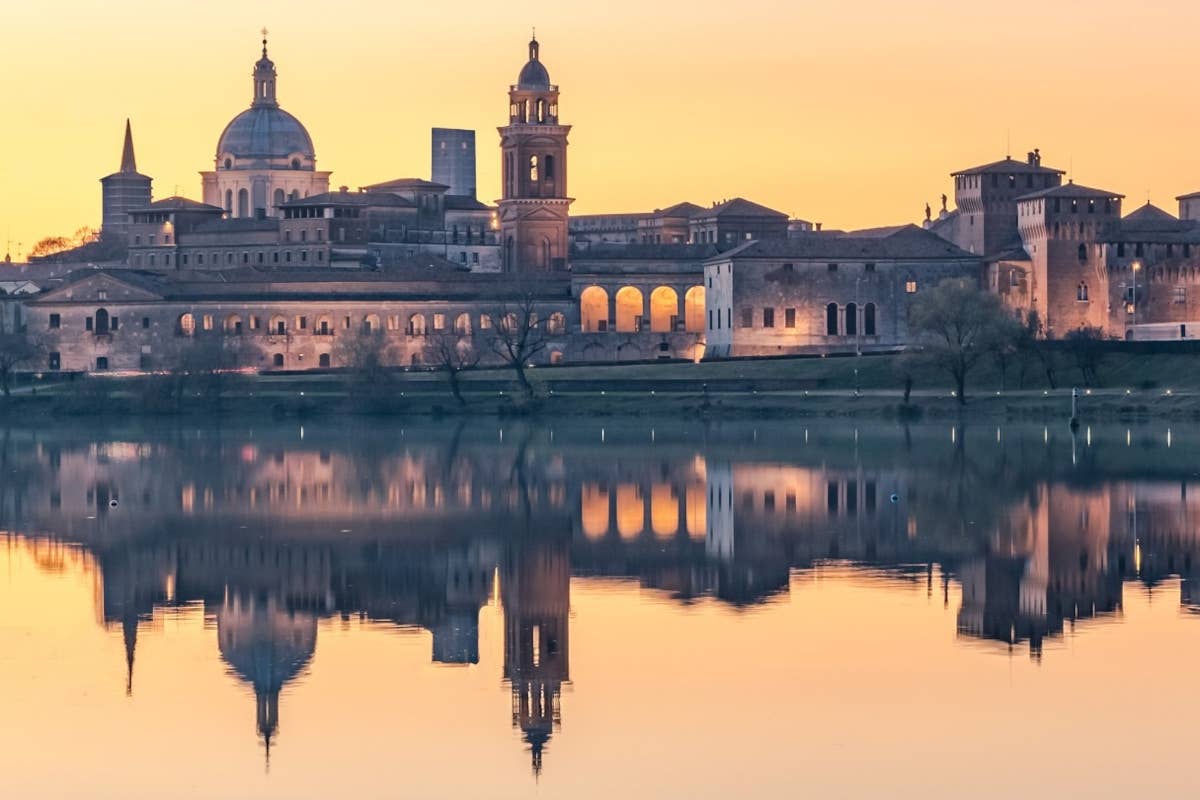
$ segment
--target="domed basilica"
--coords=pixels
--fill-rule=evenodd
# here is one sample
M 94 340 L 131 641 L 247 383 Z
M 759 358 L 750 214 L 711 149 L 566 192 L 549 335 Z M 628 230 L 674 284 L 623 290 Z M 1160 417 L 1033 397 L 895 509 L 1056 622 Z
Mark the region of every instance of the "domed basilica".
M 317 171 L 315 150 L 309 133 L 298 119 L 280 107 L 276 96 L 277 72 L 267 53 L 267 41 L 264 34 L 261 56 L 253 72 L 254 91 L 250 107 L 237 115 L 226 126 L 217 143 L 213 170 L 202 172 L 203 199 L 206 204 L 222 208 L 228 217 L 241 218 L 276 216 L 285 202 L 324 193 L 329 189 L 329 172 Z

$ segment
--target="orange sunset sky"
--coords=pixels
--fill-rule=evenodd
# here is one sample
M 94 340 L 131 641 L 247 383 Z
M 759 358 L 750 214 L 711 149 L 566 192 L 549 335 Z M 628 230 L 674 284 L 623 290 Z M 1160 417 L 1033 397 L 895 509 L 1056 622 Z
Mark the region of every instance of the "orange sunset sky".
M 853 228 L 921 220 L 924 205 L 951 191 L 950 171 L 1003 157 L 1039 147 L 1048 165 L 1070 170 L 1076 181 L 1126 193 L 1128 211 L 1148 198 L 1174 213 L 1176 195 L 1200 189 L 1200 163 L 1193 151 L 1200 118 L 1191 71 L 1200 7 L 1187 0 L 998 2 L 861 0 L 841 3 L 771 0 L 676 0 L 396 2 L 392 0 L 215 0 L 167 3 L 156 0 L 0 0 L 4 118 L 0 131 L 0 229 L 15 258 L 40 238 L 100 223 L 99 178 L 118 168 L 123 120 L 132 117 L 140 171 L 154 177 L 155 196 L 199 196 L 198 170 L 211 168 L 215 143 L 225 123 L 249 103 L 260 28 L 268 26 L 282 106 L 302 119 L 315 141 L 319 168 L 333 170 L 332 184 L 354 187 L 391 178 L 429 175 L 429 129 L 435 125 L 477 129 L 479 191 L 489 202 L 499 195 L 498 125 L 506 121 L 506 91 L 525 60 L 530 28 L 535 25 L 552 79 L 562 88 L 562 118 L 572 125 L 569 181 L 576 213 L 649 210 L 687 199 L 701 204 L 740 195 L 830 227 Z

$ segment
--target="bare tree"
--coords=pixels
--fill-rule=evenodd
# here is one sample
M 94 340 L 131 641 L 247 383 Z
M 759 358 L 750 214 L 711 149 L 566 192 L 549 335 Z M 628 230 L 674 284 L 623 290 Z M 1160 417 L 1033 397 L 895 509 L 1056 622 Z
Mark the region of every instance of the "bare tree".
M 466 401 L 461 392 L 460 373 L 465 369 L 471 369 L 479 363 L 480 355 L 468 337 L 449 333 L 437 333 L 430 337 L 424 351 L 424 360 L 434 369 L 445 373 L 451 392 L 460 406 L 466 406 Z
M 1025 365 L 1030 361 L 1035 361 L 1040 365 L 1050 389 L 1057 388 L 1056 376 L 1057 364 L 1054 352 L 1044 335 L 1044 329 L 1037 311 L 1029 311 L 1018 333 L 1015 345 L 1020 356 L 1021 382 L 1023 387 Z
M 0 388 L 7 399 L 11 393 L 11 383 L 13 374 L 21 368 L 33 364 L 41 357 L 43 350 L 41 344 L 24 333 L 0 333 Z
M 920 361 L 949 374 L 954 382 L 958 403 L 965 404 L 966 378 L 987 354 L 995 350 L 997 341 L 1008 330 L 1004 324 L 1007 317 L 997 297 L 981 290 L 970 281 L 950 277 L 917 298 L 912 307 L 910 325 L 920 347 L 917 356 Z
M 517 300 L 499 305 L 491 316 L 492 324 L 489 339 L 490 349 L 509 367 L 513 370 L 519 385 L 527 398 L 532 398 L 533 392 L 525 371 L 533 360 L 547 348 L 545 320 L 540 320 L 536 310 L 536 302 L 533 293 L 526 290 Z
M 334 350 L 335 358 L 348 370 L 348 389 L 352 401 L 362 404 L 371 411 L 383 412 L 393 410 L 394 400 L 394 375 L 390 369 L 393 358 L 393 346 L 382 329 L 365 327 L 355 332 L 347 332 L 338 337 Z
M 1082 380 L 1086 386 L 1097 386 L 1099 382 L 1099 368 L 1104 355 L 1104 342 L 1106 338 L 1103 330 L 1098 327 L 1082 327 L 1068 333 L 1065 337 L 1065 343 L 1077 366 L 1080 371 Z

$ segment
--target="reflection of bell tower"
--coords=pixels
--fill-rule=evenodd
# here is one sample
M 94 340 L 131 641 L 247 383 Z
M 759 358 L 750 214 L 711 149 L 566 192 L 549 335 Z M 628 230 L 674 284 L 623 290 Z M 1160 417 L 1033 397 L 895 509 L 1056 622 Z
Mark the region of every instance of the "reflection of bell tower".
M 543 750 L 555 727 L 561 724 L 561 685 L 569 679 L 568 615 L 569 611 L 570 564 L 569 550 L 566 542 L 518 543 L 511 552 L 502 589 L 505 619 L 505 678 L 510 682 L 512 694 L 512 723 L 522 731 L 532 753 L 532 765 L 535 775 L 541 772 Z
M 549 75 L 539 56 L 540 47 L 535 37 L 529 44 L 529 59 L 519 75 L 518 83 L 510 87 L 509 125 L 500 128 L 502 152 L 502 198 L 499 202 L 503 268 L 506 272 L 529 271 L 562 271 L 567 268 L 568 230 L 568 210 L 572 200 L 567 195 L 567 137 L 571 126 L 558 124 L 558 87 L 551 84 Z

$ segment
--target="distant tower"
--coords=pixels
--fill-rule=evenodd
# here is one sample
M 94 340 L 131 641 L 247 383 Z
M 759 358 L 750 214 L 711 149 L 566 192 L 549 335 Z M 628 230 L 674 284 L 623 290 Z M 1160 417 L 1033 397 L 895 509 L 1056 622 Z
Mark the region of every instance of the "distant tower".
M 529 42 L 529 60 L 520 73 L 517 84 L 510 87 L 510 124 L 501 128 L 503 192 L 499 205 L 503 270 L 507 272 L 526 271 L 561 271 L 567 268 L 568 242 L 568 212 L 572 199 L 567 196 L 567 138 L 571 126 L 558 124 L 558 87 L 551 84 L 547 70 L 539 59 L 539 44 L 535 38 Z
M 131 210 L 148 206 L 151 201 L 151 177 L 138 173 L 130 123 L 127 118 L 120 170 L 101 179 L 102 189 L 102 234 L 106 237 L 125 237 L 129 224 L 129 214 Z
M 1063 171 L 1042 166 L 1040 151 L 1034 149 L 1023 163 L 1007 156 L 1004 160 L 952 173 L 955 183 L 955 201 L 960 214 L 957 234 L 952 238 L 958 246 L 980 256 L 991 256 L 1018 244 L 1017 198 L 1061 185 Z
M 476 177 L 475 130 L 432 128 L 431 174 L 433 182 L 449 186 L 446 194 L 476 198 Z

